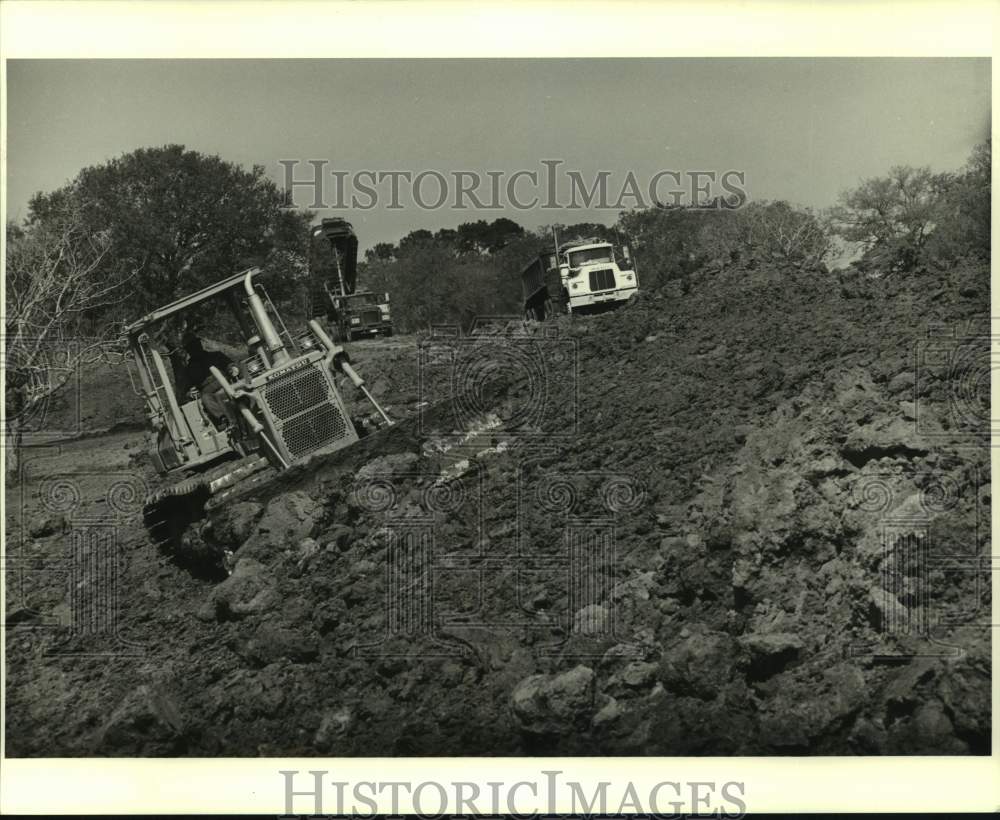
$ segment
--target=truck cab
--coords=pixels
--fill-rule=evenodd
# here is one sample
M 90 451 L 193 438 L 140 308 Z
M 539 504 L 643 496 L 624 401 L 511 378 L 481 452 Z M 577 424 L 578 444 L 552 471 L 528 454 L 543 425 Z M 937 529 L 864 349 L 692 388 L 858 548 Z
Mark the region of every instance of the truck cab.
M 558 250 L 558 270 L 566 298 L 568 312 L 579 312 L 627 300 L 638 291 L 638 281 L 633 266 L 626 266 L 616 261 L 612 244 L 592 239 L 564 243 Z
M 330 293 L 331 305 L 330 317 L 336 328 L 336 333 L 342 341 L 352 341 L 362 337 L 393 336 L 393 327 L 388 294 L 383 292 L 381 302 L 378 295 L 369 291 L 365 291 L 345 295 L 334 293 Z

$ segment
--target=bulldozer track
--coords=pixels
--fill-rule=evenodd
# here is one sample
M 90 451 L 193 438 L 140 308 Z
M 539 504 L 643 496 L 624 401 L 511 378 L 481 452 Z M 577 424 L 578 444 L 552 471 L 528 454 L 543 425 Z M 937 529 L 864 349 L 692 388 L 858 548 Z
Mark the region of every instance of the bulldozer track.
M 261 470 L 268 466 L 267 460 L 261 456 L 249 456 L 239 460 L 227 462 L 203 473 L 190 476 L 171 485 L 154 492 L 146 505 L 155 504 L 167 497 L 179 497 L 189 495 L 201 488 L 206 488 L 210 496 L 214 495 Z
M 237 461 L 230 461 L 202 473 L 190 476 L 152 493 L 143 510 L 143 520 L 152 540 L 160 546 L 167 547 L 178 542 L 187 526 L 203 517 L 208 503 L 215 496 L 230 497 L 228 491 L 248 482 L 258 474 L 266 477 L 270 468 L 267 460 L 260 456 L 249 456 Z

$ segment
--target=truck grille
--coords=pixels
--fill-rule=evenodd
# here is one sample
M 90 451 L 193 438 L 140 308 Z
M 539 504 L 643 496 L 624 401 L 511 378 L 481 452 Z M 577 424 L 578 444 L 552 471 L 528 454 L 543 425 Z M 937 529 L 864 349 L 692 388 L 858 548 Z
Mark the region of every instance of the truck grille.
M 381 321 L 381 312 L 377 309 L 373 309 L 371 310 L 364 310 L 361 314 L 362 323 L 367 326 L 377 324 Z
M 263 397 L 273 415 L 279 431 L 292 458 L 298 458 L 334 443 L 348 435 L 347 422 L 332 394 L 325 376 L 316 365 L 277 377 L 264 388 Z
M 590 270 L 589 276 L 590 290 L 595 291 L 610 290 L 616 287 L 614 271 L 611 269 Z

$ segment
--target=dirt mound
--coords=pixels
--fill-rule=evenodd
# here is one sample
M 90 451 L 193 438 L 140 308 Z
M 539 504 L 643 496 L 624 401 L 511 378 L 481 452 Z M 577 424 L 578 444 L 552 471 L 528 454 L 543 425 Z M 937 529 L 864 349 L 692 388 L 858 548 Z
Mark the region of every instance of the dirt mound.
M 39 681 L 23 637 L 8 638 L 9 679 L 8 748 L 11 754 L 375 755 L 887 753 L 984 753 L 989 751 L 989 577 L 976 563 L 989 541 L 988 379 L 988 269 L 970 266 L 881 281 L 753 262 L 710 270 L 612 313 L 460 339 L 431 337 L 402 350 L 382 393 L 416 416 L 344 455 L 294 470 L 206 522 L 196 536 L 236 557 L 233 574 L 221 583 L 200 582 L 155 556 L 134 531 L 122 601 L 123 635 L 147 642 L 146 661 L 115 660 L 115 681 L 45 733 L 55 707 L 39 708 L 41 695 L 104 674 L 100 666 L 75 665 L 63 684 L 51 673 Z

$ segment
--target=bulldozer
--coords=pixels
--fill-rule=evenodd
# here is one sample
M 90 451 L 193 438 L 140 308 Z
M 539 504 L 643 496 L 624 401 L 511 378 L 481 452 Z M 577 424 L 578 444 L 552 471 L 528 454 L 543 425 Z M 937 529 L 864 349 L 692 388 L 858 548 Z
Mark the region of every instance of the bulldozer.
M 169 541 L 212 500 L 215 504 L 249 485 L 319 455 L 355 445 L 365 430 L 358 430 L 338 387 L 338 381 L 350 383 L 374 409 L 380 428 L 394 424 L 350 363 L 348 351 L 334 342 L 315 318 L 308 320 L 307 327 L 293 337 L 262 284 L 254 280 L 262 274 L 259 268 L 249 268 L 147 314 L 125 328 L 133 390 L 143 398 L 152 432 L 149 454 L 155 469 L 170 482 L 149 497 L 144 510 L 145 523 L 156 541 Z M 227 309 L 242 341 L 243 355 L 231 362 L 227 372 L 214 365 L 209 368 L 227 412 L 224 417 L 213 417 L 197 385 L 184 387 L 181 382 L 183 352 L 164 341 L 190 318 L 221 308 Z

